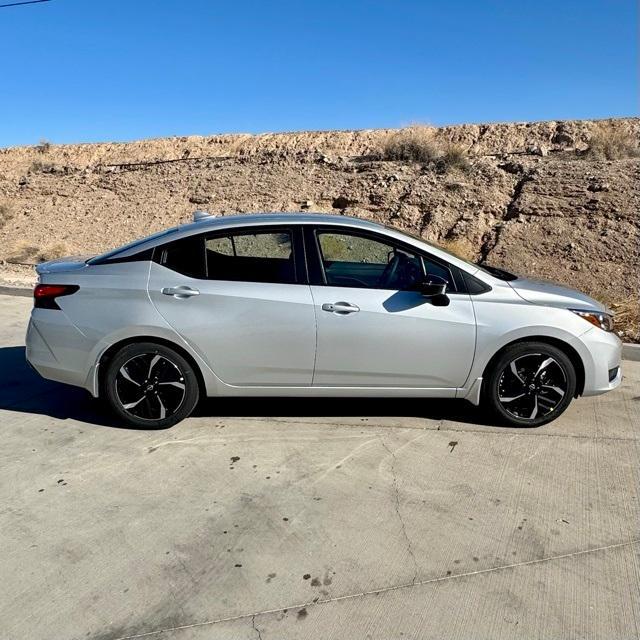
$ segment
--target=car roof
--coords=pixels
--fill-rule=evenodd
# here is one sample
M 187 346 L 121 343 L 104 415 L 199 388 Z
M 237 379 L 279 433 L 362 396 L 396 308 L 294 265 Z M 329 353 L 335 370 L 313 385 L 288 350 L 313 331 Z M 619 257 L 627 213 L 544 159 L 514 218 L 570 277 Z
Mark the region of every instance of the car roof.
M 195 222 L 178 226 L 179 231 L 190 232 L 194 230 L 200 231 L 205 228 L 223 228 L 241 226 L 256 226 L 284 224 L 340 224 L 367 229 L 381 229 L 385 227 L 378 223 L 349 216 L 333 214 L 306 212 L 292 212 L 270 213 L 264 213 L 224 215 L 205 217 Z

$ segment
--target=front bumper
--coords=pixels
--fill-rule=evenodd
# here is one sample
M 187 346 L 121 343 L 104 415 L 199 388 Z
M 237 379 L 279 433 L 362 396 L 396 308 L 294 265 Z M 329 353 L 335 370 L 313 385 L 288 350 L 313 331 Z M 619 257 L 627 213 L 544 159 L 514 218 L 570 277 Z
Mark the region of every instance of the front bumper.
M 595 327 L 578 337 L 574 345 L 582 358 L 585 370 L 584 396 L 590 396 L 602 394 L 617 388 L 622 382 L 622 341 L 613 332 L 606 332 Z M 617 368 L 616 374 L 610 377 L 610 372 Z

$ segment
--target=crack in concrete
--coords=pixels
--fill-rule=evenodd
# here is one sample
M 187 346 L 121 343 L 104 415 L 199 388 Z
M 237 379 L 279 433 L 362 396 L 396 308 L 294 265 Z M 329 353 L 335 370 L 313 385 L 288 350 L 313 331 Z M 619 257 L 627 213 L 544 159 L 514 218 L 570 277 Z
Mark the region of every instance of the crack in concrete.
M 415 584 L 418 574 L 418 566 L 411 541 L 407 533 L 405 523 L 400 508 L 400 500 L 399 491 L 397 483 L 397 477 L 395 469 L 395 462 L 396 460 L 395 453 L 391 451 L 384 441 L 380 438 L 380 442 L 383 447 L 390 455 L 392 461 L 390 467 L 393 481 L 394 497 L 394 503 L 395 511 L 401 526 L 401 530 L 407 544 L 407 550 L 411 558 L 414 568 L 414 574 L 412 580 L 412 584 Z
M 466 578 L 526 566 L 533 566 L 559 560 L 581 556 L 613 549 L 617 549 L 640 544 L 640 538 L 617 543 L 547 557 L 468 572 L 395 585 L 387 587 L 314 601 L 307 602 L 266 610 L 173 627 L 119 637 L 113 640 L 131 640 L 178 631 L 213 625 L 224 622 L 232 622 L 249 618 L 253 620 L 258 616 L 279 613 L 294 609 L 303 608 L 386 593 L 421 586 Z
M 370 444 L 375 442 L 380 438 L 372 438 L 363 443 L 360 444 L 353 449 L 349 454 L 330 466 L 326 469 L 322 471 L 312 484 L 315 484 L 319 482 L 332 472 L 335 471 L 352 458 L 356 455 L 356 453 Z
M 256 614 L 253 614 L 251 618 L 251 622 L 253 630 L 257 633 L 258 639 L 258 640 L 262 640 L 261 632 L 260 631 L 256 626 L 255 622 Z

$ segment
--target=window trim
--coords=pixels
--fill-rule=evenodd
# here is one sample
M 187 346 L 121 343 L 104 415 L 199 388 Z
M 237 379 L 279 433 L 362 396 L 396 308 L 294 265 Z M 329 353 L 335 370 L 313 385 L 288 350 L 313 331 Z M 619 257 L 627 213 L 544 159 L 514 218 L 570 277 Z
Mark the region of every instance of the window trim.
M 369 239 L 380 243 L 389 245 L 431 261 L 447 269 L 451 275 L 451 287 L 447 293 L 465 293 L 464 280 L 457 267 L 419 248 L 412 245 L 373 231 L 345 226 L 321 225 L 309 225 L 304 234 L 306 256 L 309 267 L 309 284 L 319 286 L 333 286 L 347 289 L 356 287 L 349 287 L 341 285 L 327 285 L 319 238 L 319 233 L 336 233 L 346 235 L 352 235 Z M 383 290 L 376 287 L 371 287 L 372 290 Z

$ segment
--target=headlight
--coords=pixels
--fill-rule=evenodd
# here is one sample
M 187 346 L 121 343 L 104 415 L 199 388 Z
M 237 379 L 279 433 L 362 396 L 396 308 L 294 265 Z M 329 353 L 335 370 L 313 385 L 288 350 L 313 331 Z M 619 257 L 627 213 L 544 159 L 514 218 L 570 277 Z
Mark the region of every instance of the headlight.
M 605 331 L 609 332 L 613 331 L 613 317 L 612 315 L 596 311 L 588 311 L 573 309 L 569 310 L 580 316 L 593 325 Z

